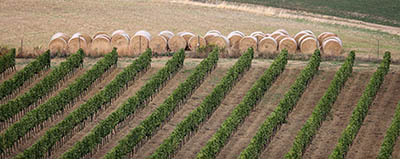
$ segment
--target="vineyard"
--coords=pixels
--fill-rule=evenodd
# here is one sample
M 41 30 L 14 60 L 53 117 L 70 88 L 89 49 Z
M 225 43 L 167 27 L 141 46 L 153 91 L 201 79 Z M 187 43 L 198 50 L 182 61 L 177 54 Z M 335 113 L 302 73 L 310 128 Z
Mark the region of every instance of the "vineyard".
M 0 158 L 108 158 L 205 158 L 291 158 L 400 158 L 399 134 L 400 118 L 400 67 L 391 63 L 391 54 L 387 51 L 378 63 L 364 63 L 355 60 L 358 53 L 353 51 L 346 53 L 346 58 L 343 62 L 321 61 L 322 53 L 316 49 L 307 61 L 288 61 L 290 53 L 284 48 L 274 56 L 272 60 L 254 58 L 256 51 L 252 48 L 246 49 L 238 59 L 221 58 L 222 50 L 214 47 L 204 58 L 190 58 L 182 48 L 168 56 L 156 57 L 151 49 L 146 50 L 135 58 L 127 57 L 119 57 L 115 48 L 99 58 L 85 57 L 85 50 L 80 49 L 66 58 L 52 58 L 49 51 L 24 63 L 23 59 L 15 58 L 15 49 L 11 49 L 9 53 L 0 56 L 1 73 L 0 88 L 1 93 L 0 114 Z

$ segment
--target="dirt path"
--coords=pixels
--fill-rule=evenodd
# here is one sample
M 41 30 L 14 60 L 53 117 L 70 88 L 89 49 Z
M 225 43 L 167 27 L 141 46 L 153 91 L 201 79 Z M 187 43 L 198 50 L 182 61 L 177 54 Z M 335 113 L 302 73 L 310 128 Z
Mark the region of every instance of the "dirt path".
M 374 101 L 370 107 L 367 115 L 353 143 L 348 152 L 347 158 L 356 159 L 372 158 L 376 158 L 378 154 L 384 138 L 387 129 L 390 125 L 397 106 L 398 101 L 400 98 L 400 72 L 389 72 L 385 77 L 384 83 L 379 90 Z
M 177 151 L 175 158 L 179 159 L 184 158 L 195 158 L 195 156 L 207 142 L 218 129 L 223 122 L 230 114 L 237 104 L 239 104 L 247 92 L 251 87 L 256 80 L 262 75 L 265 69 L 264 67 L 252 67 L 249 71 L 245 72 L 244 76 L 242 78 L 233 88 L 230 93 L 226 95 L 225 99 L 223 100 L 221 104 L 210 117 L 187 143 L 185 143 L 181 150 Z
M 298 132 L 310 116 L 314 108 L 329 86 L 330 81 L 334 78 L 335 72 L 329 71 L 323 71 L 321 70 L 313 79 L 301 97 L 296 106 L 289 115 L 286 123 L 282 125 L 270 142 L 265 150 L 261 153 L 260 158 L 284 158 L 284 155 L 289 151 L 292 144 Z
M 157 72 L 160 68 L 156 67 L 151 67 L 147 72 L 140 77 L 126 90 L 115 100 L 112 103 L 105 111 L 101 112 L 97 115 L 93 121 L 87 123 L 83 129 L 77 133 L 72 136 L 68 141 L 59 148 L 54 151 L 54 155 L 51 157 L 56 158 L 58 158 L 59 157 L 68 150 L 78 141 L 82 140 L 99 122 L 103 120 L 109 115 L 113 112 L 130 97 L 136 93 L 146 82 L 149 78 Z
M 36 142 L 40 137 L 44 135 L 47 130 L 55 125 L 61 121 L 68 115 L 82 104 L 92 97 L 98 92 L 116 76 L 122 69 L 117 68 L 117 69 L 112 70 L 109 75 L 104 78 L 89 91 L 85 93 L 84 97 L 77 101 L 71 108 L 67 109 L 64 113 L 60 115 L 52 121 L 51 122 L 48 120 L 43 128 L 43 129 L 36 133 L 23 144 L 21 144 L 20 148 L 15 153 L 19 153 L 28 148 Z M 73 79 L 71 79 L 64 83 L 64 85 L 59 91 L 67 87 L 69 83 L 71 83 L 82 74 L 85 72 L 83 69 L 77 73 Z M 12 154 L 13 157 L 17 154 Z
M 333 106 L 332 107 L 331 114 L 328 115 L 327 120 L 322 123 L 321 127 L 303 156 L 303 158 L 309 159 L 310 158 L 327 158 L 334 148 L 343 130 L 347 125 L 349 121 L 352 112 L 371 76 L 372 76 L 372 72 L 368 73 L 353 72 L 352 76 L 348 80 L 345 85 Z
M 182 82 L 190 75 L 190 71 L 187 70 L 194 68 L 193 67 L 189 67 L 185 65 L 172 79 L 170 79 L 166 85 L 155 97 L 145 108 L 136 113 L 134 117 L 129 120 L 125 126 L 118 131 L 110 140 L 109 138 L 109 142 L 104 144 L 101 148 L 92 155 L 91 158 L 100 158 L 103 156 L 119 143 L 117 142 L 122 139 L 124 137 L 134 128 L 157 108 L 178 86 L 181 82 Z
M 9 95 L 2 100 L 1 99 L 0 104 L 3 104 L 13 99 L 14 99 L 19 96 L 22 95 L 28 91 L 38 83 L 52 71 L 51 69 L 48 69 L 41 71 L 39 74 L 31 78 L 32 80 L 28 82 L 29 81 L 25 81 L 25 83 L 14 91 L 11 95 Z M 11 80 L 11 77 L 10 78 Z
M 156 150 L 159 146 L 172 132 L 175 128 L 178 123 L 182 121 L 185 117 L 197 107 L 199 106 L 204 99 L 213 89 L 216 85 L 222 78 L 228 69 L 223 67 L 217 67 L 205 80 L 202 84 L 192 95 L 192 97 L 187 100 L 186 104 L 182 105 L 179 111 L 175 113 L 173 117 L 165 125 L 149 140 L 134 154 L 132 158 L 144 158 L 150 155 Z
M 393 159 L 395 159 L 400 158 L 400 141 L 399 143 L 400 139 L 400 135 L 397 139 L 396 143 L 393 149 L 392 156 Z
M 294 82 L 296 78 L 295 77 L 300 73 L 301 69 L 286 69 L 277 79 L 263 97 L 260 102 L 249 115 L 248 117 L 232 136 L 230 139 L 218 155 L 217 158 L 220 159 L 231 159 L 236 158 L 245 147 L 249 144 L 251 139 L 255 134 L 262 123 L 266 118 L 274 109 L 276 107 L 280 100 Z
M 59 88 L 54 91 L 52 91 L 49 93 L 47 99 L 46 97 L 44 98 L 45 100 L 40 101 L 40 103 L 38 104 L 41 104 L 45 102 L 52 97 L 58 94 L 61 90 L 65 88 L 71 83 L 77 79 L 75 78 L 77 78 L 85 72 L 85 70 L 83 69 L 77 69 L 72 76 L 69 77 L 66 81 L 61 84 Z M 35 81 L 21 91 L 18 95 L 22 95 L 22 94 L 27 92 L 31 88 L 35 85 L 52 71 L 52 70 L 49 69 L 46 73 L 45 71 L 44 74 L 37 79 L 35 79 Z M 16 120 L 11 124 L 5 127 L 4 129 L 0 130 L 0 133 L 2 133 L 10 126 L 15 123 L 19 121 L 21 119 L 17 119 L 19 120 Z M 24 113 L 21 118 L 25 115 Z M 39 106 L 39 105 L 36 105 L 36 107 Z M 29 106 L 32 107 L 33 105 Z M 26 111 L 25 113 L 27 113 Z
M 17 72 L 21 70 L 19 69 L 17 69 L 11 72 L 6 73 L 2 76 L 0 76 L 0 84 L 1 84 L 5 81 L 9 79 L 15 75 L 16 73 Z

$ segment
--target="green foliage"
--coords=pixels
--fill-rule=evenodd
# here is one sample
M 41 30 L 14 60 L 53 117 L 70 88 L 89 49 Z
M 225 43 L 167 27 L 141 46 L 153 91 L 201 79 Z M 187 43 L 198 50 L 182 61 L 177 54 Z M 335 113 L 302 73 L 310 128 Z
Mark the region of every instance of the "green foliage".
M 29 80 L 34 76 L 44 70 L 50 67 L 50 55 L 49 51 L 47 51 L 26 66 L 20 71 L 17 72 L 12 78 L 1 83 L 0 88 L 0 100 L 4 98 L 9 95 L 24 84 L 25 82 Z M 4 65 L 5 67 L 2 66 L 0 72 L 1 72 L 10 67 L 14 67 L 15 65 L 15 49 L 11 49 L 9 53 L 5 55 L 0 58 L 0 65 Z M 1 105 L 0 107 L 0 112 L 2 112 L 1 110 L 4 110 L 5 105 Z M 0 117 L 0 121 L 4 121 L 3 118 Z
M 353 112 L 348 125 L 343 132 L 334 150 L 329 157 L 331 159 L 336 159 L 345 158 L 346 154 L 353 142 L 353 141 L 362 125 L 363 121 L 368 113 L 369 107 L 375 98 L 376 94 L 384 80 L 384 76 L 386 75 L 389 70 L 391 59 L 390 52 L 386 52 L 383 60 L 375 73 L 374 73 L 367 86 L 358 102 L 356 107 Z
M 246 53 L 242 55 L 236 63 L 231 67 L 223 78 L 212 91 L 195 110 L 192 111 L 183 121 L 179 123 L 168 138 L 164 140 L 162 144 L 156 149 L 155 153 L 150 156 L 150 158 L 170 158 L 175 153 L 186 136 L 191 132 L 195 131 L 199 128 L 200 124 L 206 121 L 208 117 L 212 115 L 216 108 L 220 105 L 222 101 L 229 92 L 240 79 L 241 76 L 251 67 L 251 63 L 253 58 L 254 52 L 251 47 Z
M 361 20 L 363 21 L 400 27 L 400 1 L 396 0 L 337 0 L 333 1 L 315 0 L 225 0 L 227 1 L 248 3 L 275 7 L 303 11 L 334 16 L 353 19 Z
M 66 62 L 61 63 L 60 66 L 55 69 L 27 92 L 21 95 L 5 104 L 0 105 L 0 112 L 2 112 L 0 115 L 0 121 L 4 122 L 8 120 L 21 111 L 26 108 L 33 104 L 43 97 L 51 91 L 52 91 L 59 81 L 63 79 L 67 75 L 80 66 L 83 62 L 83 53 L 79 52 L 80 53 L 75 54 L 69 58 L 68 58 Z M 29 72 L 38 72 L 41 70 L 33 68 L 42 67 L 50 67 L 50 52 L 48 51 L 40 56 L 34 61 L 29 64 L 24 69 L 19 72 L 14 76 L 15 82 L 20 79 L 25 81 L 27 76 L 34 76 Z
M 2 143 L 1 149 L 4 150 L 11 147 L 12 145 L 24 136 L 35 127 L 48 119 L 56 113 L 60 111 L 63 111 L 65 106 L 71 103 L 85 91 L 88 90 L 89 86 L 94 82 L 108 69 L 113 65 L 117 64 L 117 54 L 115 50 L 112 53 L 108 54 L 102 59 L 95 64 L 92 68 L 74 82 L 64 89 L 58 94 L 37 107 L 37 108 L 27 113 L 21 120 L 16 123 L 12 125 L 0 136 L 0 140 Z M 59 75 L 58 72 L 60 71 L 69 70 L 71 66 L 78 66 L 82 64 L 84 55 L 82 49 L 75 54 L 71 56 L 57 68 L 52 72 L 56 71 L 54 75 Z M 27 157 L 30 158 L 38 158 L 36 157 Z M 54 78 L 50 78 L 50 80 Z
M 396 143 L 396 141 L 398 137 L 400 134 L 400 101 L 399 103 L 394 116 L 391 125 L 388 129 L 384 138 L 384 140 L 380 149 L 377 159 L 389 159 L 391 158 L 393 149 Z
M 16 49 L 14 48 L 12 49 L 7 53 L 1 56 L 0 57 L 0 74 L 6 71 L 7 69 L 15 67 L 15 61 Z
M 231 135 L 235 132 L 238 127 L 245 119 L 249 115 L 251 111 L 262 98 L 266 92 L 277 78 L 284 70 L 287 63 L 288 52 L 284 49 L 277 57 L 272 64 L 264 73 L 255 83 L 252 87 L 246 94 L 244 98 L 239 105 L 237 105 L 233 111 L 227 119 L 223 123 L 217 131 L 197 155 L 197 159 L 206 159 L 215 158 L 218 153 L 222 149 L 229 139 Z
M 214 49 L 208 56 L 208 57 L 201 62 L 195 69 L 188 78 L 175 89 L 171 95 L 149 116 L 138 125 L 138 126 L 131 130 L 129 134 L 121 140 L 119 142 L 117 146 L 113 148 L 110 152 L 106 154 L 105 158 L 113 159 L 118 158 L 123 158 L 132 151 L 134 147 L 138 145 L 143 139 L 152 137 L 152 136 L 156 131 L 167 119 L 176 109 L 180 105 L 186 101 L 191 95 L 201 84 L 205 78 L 216 66 L 218 61 L 219 49 Z
M 121 106 L 115 111 L 111 114 L 105 119 L 100 122 L 82 141 L 78 142 L 67 152 L 63 154 L 62 158 L 81 158 L 86 154 L 91 152 L 102 140 L 102 138 L 110 134 L 117 125 L 122 122 L 130 115 L 135 113 L 139 109 L 146 106 L 152 96 L 154 96 L 169 79 L 177 72 L 182 68 L 185 56 L 184 50 L 180 50 L 179 52 L 174 54 L 172 59 L 168 61 L 166 65 L 153 76 L 135 95 L 131 97 Z M 83 122 L 85 118 L 92 114 L 93 110 L 94 108 L 96 110 L 100 108 L 101 104 L 92 104 L 89 102 L 82 106 L 82 111 L 78 110 L 76 112 L 77 116 L 83 116 L 77 119 L 77 121 Z M 104 98 L 100 96 L 98 98 L 94 98 L 92 103 L 98 100 Z M 148 58 L 151 54 L 151 50 L 147 50 L 146 53 Z M 91 114 L 87 114 L 84 112 L 90 112 Z M 88 110 L 84 111 L 86 106 Z M 74 123 L 75 126 L 79 123 Z M 64 121 L 68 122 L 69 120 Z
M 245 150 L 242 151 L 239 157 L 241 159 L 255 159 L 259 157 L 259 155 L 266 145 L 270 140 L 273 136 L 281 124 L 285 123 L 285 122 L 288 115 L 301 97 L 307 86 L 313 77 L 318 71 L 319 65 L 321 60 L 320 51 L 316 50 L 312 56 L 309 62 L 306 67 L 297 78 L 295 82 L 291 87 L 289 91 L 285 94 L 283 99 L 280 102 L 277 107 L 267 118 L 258 130 L 255 136 L 251 139 L 251 143 L 247 146 Z
M 320 127 L 322 123 L 326 118 L 330 111 L 332 106 L 336 100 L 340 93 L 340 92 L 348 78 L 352 72 L 352 68 L 354 64 L 355 55 L 354 51 L 351 51 L 345 62 L 337 72 L 329 87 L 317 105 L 314 109 L 312 114 L 300 131 L 296 137 L 292 147 L 290 151 L 285 155 L 285 158 L 293 158 L 300 159 L 307 147 L 310 143 Z

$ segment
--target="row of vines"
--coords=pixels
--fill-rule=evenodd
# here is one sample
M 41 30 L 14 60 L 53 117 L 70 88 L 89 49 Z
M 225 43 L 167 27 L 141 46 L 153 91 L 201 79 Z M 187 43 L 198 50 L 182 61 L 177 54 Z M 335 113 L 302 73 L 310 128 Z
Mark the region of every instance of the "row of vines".
M 0 57 L 0 71 L 1 77 L 8 72 L 15 70 L 15 66 L 16 62 L 15 63 L 16 49 L 14 48 L 7 53 L 1 56 Z
M 254 56 L 254 52 L 251 47 L 247 52 L 243 54 L 235 64 L 230 68 L 226 74 L 212 91 L 195 110 L 192 111 L 183 121 L 179 123 L 173 131 L 171 135 L 166 139 L 163 142 L 149 158 L 171 158 L 180 147 L 190 138 L 192 133 L 198 130 L 202 123 L 203 123 L 209 118 L 222 102 L 225 97 L 235 85 L 239 81 L 246 71 L 250 69 L 252 60 Z
M 261 152 L 269 142 L 278 129 L 280 125 L 281 125 L 285 122 L 288 115 L 294 107 L 302 95 L 306 88 L 309 83 L 313 77 L 318 71 L 319 66 L 321 59 L 320 51 L 316 50 L 312 56 L 309 62 L 306 67 L 297 78 L 295 82 L 291 87 L 289 91 L 285 94 L 283 99 L 280 102 L 277 107 L 266 119 L 258 130 L 255 136 L 251 140 L 250 144 L 246 148 L 246 149 L 241 152 L 239 158 L 244 159 L 250 159 L 257 158 Z
M 140 109 L 146 106 L 150 102 L 152 97 L 157 94 L 166 83 L 170 79 L 182 68 L 185 57 L 184 51 L 180 49 L 180 51 L 174 54 L 171 60 L 168 61 L 166 65 L 153 76 L 135 95 L 131 97 L 115 111 L 93 128 L 91 132 L 81 141 L 76 143 L 70 150 L 63 154 L 62 158 L 79 158 L 83 157 L 96 149 L 98 145 L 104 144 L 104 139 L 108 139 L 109 135 L 115 132 L 116 128 L 121 127 L 126 119 L 131 115 L 135 113 Z M 151 57 L 151 51 L 148 49 L 146 53 L 148 57 Z

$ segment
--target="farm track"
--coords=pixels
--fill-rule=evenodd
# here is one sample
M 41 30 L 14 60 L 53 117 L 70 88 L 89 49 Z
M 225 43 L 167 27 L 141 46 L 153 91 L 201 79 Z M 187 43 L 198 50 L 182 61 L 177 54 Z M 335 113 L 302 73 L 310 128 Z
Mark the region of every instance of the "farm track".
M 252 67 L 249 71 L 245 72 L 243 76 L 226 96 L 219 107 L 217 107 L 215 111 L 206 122 L 205 121 L 198 130 L 183 146 L 180 150 L 176 152 L 175 158 L 179 159 L 188 158 L 195 158 L 196 155 L 218 129 L 220 126 L 233 110 L 241 101 L 247 92 L 252 86 L 255 82 L 263 73 L 265 69 L 264 67 Z
M 312 158 L 327 158 L 333 150 L 342 132 L 347 125 L 350 119 L 351 114 L 369 81 L 369 80 L 373 73 L 371 72 L 366 73 L 366 72 L 361 73 L 359 72 L 353 72 L 351 76 L 347 81 L 336 101 L 332 106 L 332 109 L 326 120 L 322 124 L 320 128 L 309 147 L 307 149 L 303 156 L 303 158 L 307 159 Z
M 371 105 L 369 109 L 368 114 L 365 119 L 347 155 L 347 158 L 357 159 L 370 158 L 376 158 L 378 154 L 384 138 L 393 118 L 398 102 L 400 98 L 400 73 L 395 72 L 391 72 L 386 75 L 383 84 L 379 90 L 374 101 Z M 376 146 L 370 146 L 372 145 L 378 145 Z
M 285 93 L 289 90 L 290 86 L 294 83 L 296 76 L 300 74 L 301 69 L 285 69 L 283 73 L 281 74 L 267 91 L 264 96 L 261 100 L 259 104 L 251 111 L 249 115 L 242 124 L 238 127 L 236 132 L 232 135 L 230 139 L 218 155 L 217 158 L 219 159 L 232 158 L 236 158 L 245 147 L 249 144 L 251 139 L 255 134 L 260 126 L 266 118 L 274 109 L 277 105 Z
M 175 128 L 178 123 L 182 121 L 186 117 L 196 108 L 197 108 L 208 94 L 212 92 L 216 85 L 222 78 L 228 70 L 217 66 L 216 69 L 211 72 L 200 86 L 187 101 L 186 103 L 182 105 L 180 109 L 175 113 L 173 117 L 158 130 L 151 139 L 150 139 L 144 144 L 139 149 L 133 156 L 132 158 L 144 158 L 150 155 L 158 148 L 161 144 L 172 132 Z
M 400 139 L 400 136 L 399 136 L 396 141 L 397 141 L 395 145 L 392 153 L 392 157 L 393 159 L 400 158 L 400 141 L 399 143 Z
M 0 78 L 0 84 L 1 84 L 5 81 L 9 79 L 15 75 L 16 73 L 17 72 L 21 70 L 22 69 L 16 69 L 12 71 L 7 73 L 2 73 L 5 75 L 1 75 Z
M 260 157 L 265 159 L 270 158 L 284 158 L 284 156 L 289 150 L 298 132 L 303 126 L 312 113 L 314 108 L 329 86 L 330 81 L 334 78 L 335 72 L 331 71 L 319 71 L 317 75 L 311 81 L 303 94 L 293 110 L 288 116 L 285 123 L 279 128 L 275 135 L 267 146 L 265 150 L 261 153 Z
M 149 104 L 141 110 L 140 110 L 131 118 L 127 120 L 123 127 L 116 132 L 108 141 L 95 152 L 92 154 L 91 158 L 100 158 L 102 157 L 114 147 L 118 144 L 118 140 L 119 141 L 123 138 L 134 128 L 138 125 L 158 107 L 178 86 L 181 82 L 182 82 L 190 75 L 190 71 L 185 71 L 193 68 L 189 68 L 185 65 L 174 77 L 167 82 L 164 88 L 158 93 L 157 94 Z
M 45 69 L 47 70 L 42 70 L 39 74 L 35 75 L 29 80 L 25 81 L 25 83 L 9 95 L 5 97 L 5 98 L 0 101 L 0 104 L 4 104 L 13 99 L 14 99 L 19 96 L 22 95 L 27 92 L 38 83 L 52 71 L 51 69 Z M 12 76 L 7 79 L 7 80 L 12 78 Z M 5 80 L 1 82 L 1 83 L 5 81 Z M 14 72 L 13 77 L 15 74 Z
M 88 91 L 70 108 L 66 110 L 60 115 L 55 115 L 55 119 L 52 121 L 47 120 L 45 126 L 38 132 L 34 134 L 33 134 L 31 138 L 27 139 L 25 143 L 20 145 L 20 146 L 14 154 L 11 154 L 13 157 L 19 153 L 23 152 L 26 149 L 33 145 L 40 137 L 44 135 L 46 131 L 52 127 L 60 122 L 73 111 L 79 107 L 82 104 L 92 97 L 98 92 L 116 76 L 122 69 L 120 69 L 116 68 L 111 71 L 108 76 L 105 77 L 101 76 L 102 79 L 96 84 Z M 56 93 L 52 95 L 57 95 L 59 91 L 60 91 L 65 88 L 70 84 L 75 81 L 75 80 L 86 72 L 86 70 L 87 70 L 91 69 L 89 68 L 85 69 L 81 69 L 77 71 L 80 71 L 76 73 L 73 78 L 69 79 L 68 81 L 63 84 L 63 86 L 58 89 Z
M 45 103 L 47 100 L 56 95 L 63 89 L 65 88 L 71 83 L 77 79 L 75 78 L 77 78 L 85 72 L 85 70 L 81 68 L 80 68 L 76 70 L 75 71 L 71 77 L 65 80 L 66 81 L 61 83 L 59 88 L 53 91 L 51 91 L 44 99 L 46 100 L 43 100 L 39 103 L 41 104 Z M 51 72 L 53 70 L 48 69 L 41 77 L 37 79 L 28 86 L 21 91 L 19 92 L 18 96 L 23 94 L 25 93 L 36 84 Z M 0 131 L 0 133 L 2 133 L 10 126 L 15 123 L 19 121 L 21 119 L 17 119 L 19 120 L 15 120 L 12 124 L 10 124 Z M 25 112 L 21 118 L 27 113 L 29 112 Z M 36 105 L 35 108 L 39 106 L 40 105 Z
M 75 134 L 64 144 L 59 148 L 54 151 L 54 155 L 51 157 L 56 158 L 60 157 L 63 153 L 70 149 L 77 141 L 81 141 L 99 122 L 103 120 L 109 115 L 113 112 L 130 97 L 136 93 L 146 82 L 153 75 L 157 72 L 160 68 L 151 67 L 145 74 L 141 75 L 138 79 L 134 81 L 132 85 L 127 88 L 118 98 L 113 101 L 111 105 L 106 108 L 108 109 L 102 111 L 98 114 L 95 117 L 93 121 L 88 122 L 82 130 Z

